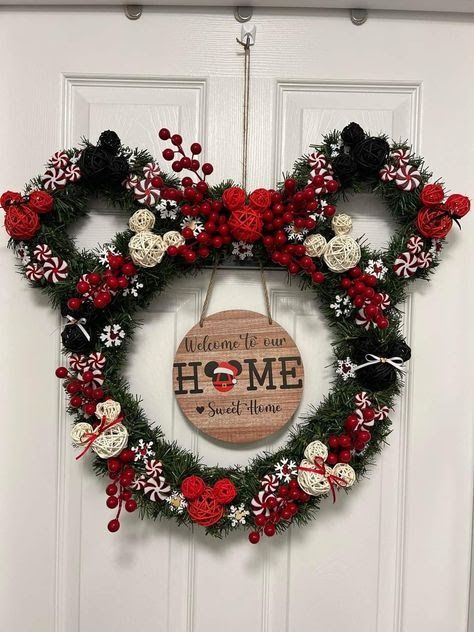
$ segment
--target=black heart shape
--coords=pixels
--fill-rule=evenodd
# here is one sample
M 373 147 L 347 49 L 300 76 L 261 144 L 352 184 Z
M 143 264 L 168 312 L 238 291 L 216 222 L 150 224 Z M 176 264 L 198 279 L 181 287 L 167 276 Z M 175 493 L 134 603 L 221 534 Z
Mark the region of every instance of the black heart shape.
M 204 407 L 202 406 L 198 406 L 197 405 L 196 410 L 199 414 L 202 414 L 204 411 Z

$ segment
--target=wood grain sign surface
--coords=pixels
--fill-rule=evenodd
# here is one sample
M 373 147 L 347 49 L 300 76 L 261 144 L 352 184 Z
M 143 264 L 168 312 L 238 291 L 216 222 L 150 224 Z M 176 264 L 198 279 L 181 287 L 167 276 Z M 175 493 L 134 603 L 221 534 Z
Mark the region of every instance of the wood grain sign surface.
M 206 318 L 202 327 L 197 323 L 185 336 L 178 347 L 173 368 L 173 389 L 181 409 L 189 421 L 204 433 L 222 441 L 233 443 L 244 443 L 256 441 L 272 434 L 284 426 L 294 414 L 302 398 L 304 371 L 299 350 L 290 335 L 276 321 L 270 324 L 266 315 L 244 310 L 229 310 L 216 313 Z

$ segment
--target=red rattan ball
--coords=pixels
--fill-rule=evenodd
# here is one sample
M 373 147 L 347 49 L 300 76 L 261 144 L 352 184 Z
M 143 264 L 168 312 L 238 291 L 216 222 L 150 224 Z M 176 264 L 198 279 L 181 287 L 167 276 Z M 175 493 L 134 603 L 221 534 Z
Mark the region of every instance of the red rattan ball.
M 203 492 L 205 488 L 205 484 L 202 478 L 195 475 L 193 475 L 186 478 L 182 481 L 181 487 L 181 491 L 184 497 L 189 500 L 193 500 L 199 497 Z
M 218 480 L 213 487 L 214 495 L 217 501 L 222 504 L 227 504 L 235 498 L 237 494 L 236 489 L 234 485 L 231 480 L 226 478 Z
M 244 190 L 240 187 L 230 187 L 225 189 L 222 196 L 222 201 L 224 205 L 228 210 L 232 211 L 243 206 L 245 204 L 246 194 Z
M 463 195 L 459 194 L 452 194 L 446 199 L 445 205 L 449 210 L 456 218 L 460 218 L 465 216 L 469 212 L 470 208 L 470 202 L 469 198 Z
M 38 214 L 25 205 L 12 205 L 7 208 L 4 225 L 8 234 L 15 239 L 29 240 L 37 233 L 40 228 L 40 223 Z
M 442 185 L 436 183 L 432 184 L 426 184 L 423 188 L 420 195 L 421 202 L 426 206 L 434 206 L 439 204 L 443 202 L 444 196 L 444 191 Z
M 418 213 L 416 222 L 418 230 L 423 237 L 441 239 L 446 237 L 452 226 L 453 220 L 449 214 L 443 206 L 439 206 L 437 207 L 423 207 Z
M 209 487 L 206 487 L 201 495 L 194 500 L 190 501 L 188 508 L 188 513 L 193 522 L 205 527 L 208 527 L 218 522 L 222 517 L 224 513 L 224 506 L 216 500 L 213 489 Z
M 240 208 L 236 209 L 232 212 L 228 223 L 233 236 L 237 239 L 244 242 L 251 243 L 256 241 L 260 238 L 263 225 L 263 222 L 260 211 L 249 206 L 243 206 Z

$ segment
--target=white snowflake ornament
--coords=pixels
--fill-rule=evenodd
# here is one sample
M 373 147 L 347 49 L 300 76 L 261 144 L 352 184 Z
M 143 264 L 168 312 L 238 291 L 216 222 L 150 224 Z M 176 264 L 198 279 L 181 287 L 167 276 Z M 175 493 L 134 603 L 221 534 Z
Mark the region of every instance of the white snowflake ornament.
M 153 443 L 152 441 L 145 443 L 144 439 L 139 439 L 138 444 L 131 448 L 135 454 L 134 461 L 137 462 L 142 461 L 146 462 L 149 457 L 155 456 L 155 453 L 152 449 Z M 150 476 L 154 473 L 146 471 Z
M 381 259 L 372 260 L 374 259 L 369 259 L 367 265 L 364 270 L 365 273 L 375 276 L 378 280 L 383 280 L 388 270 Z
M 247 243 L 243 241 L 233 241 L 232 244 L 232 255 L 237 256 L 240 260 L 244 260 L 247 258 L 251 258 L 253 254 L 253 244 Z
M 118 324 L 106 325 L 100 335 L 100 339 L 108 348 L 121 346 L 122 342 L 125 337 L 125 333 L 123 329 Z
M 355 370 L 358 366 L 349 358 L 351 357 L 347 357 L 343 360 L 338 360 L 337 364 L 336 373 L 338 375 L 345 381 L 350 378 L 356 378 Z
M 291 460 L 287 458 L 282 458 L 274 467 L 276 475 L 280 481 L 287 483 L 294 477 L 297 475 L 297 467 L 295 461 Z
M 227 517 L 231 522 L 231 526 L 235 527 L 239 525 L 245 525 L 248 517 L 250 513 L 245 507 L 243 503 L 237 506 L 231 505 L 228 512 Z

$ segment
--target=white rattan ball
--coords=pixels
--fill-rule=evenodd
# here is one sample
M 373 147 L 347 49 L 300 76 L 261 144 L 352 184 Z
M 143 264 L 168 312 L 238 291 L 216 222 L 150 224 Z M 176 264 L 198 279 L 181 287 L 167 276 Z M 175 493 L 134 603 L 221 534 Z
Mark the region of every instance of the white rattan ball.
M 326 445 L 320 441 L 314 441 L 308 444 L 304 452 L 304 456 L 313 463 L 317 456 L 321 458 L 325 461 L 328 455 L 328 449 Z
M 355 483 L 356 477 L 354 469 L 349 465 L 345 463 L 337 463 L 333 468 L 333 475 L 345 481 L 345 487 L 350 487 Z
M 105 417 L 106 421 L 109 422 L 114 421 L 119 415 L 121 411 L 121 406 L 119 402 L 110 399 L 97 404 L 95 414 L 100 421 Z
M 349 235 L 338 235 L 329 241 L 327 248 L 323 256 L 328 268 L 334 272 L 344 272 L 352 268 L 360 261 L 361 255 L 360 245 Z
M 352 220 L 350 216 L 346 214 L 340 213 L 342 214 L 337 214 L 333 216 L 332 223 L 332 227 L 336 235 L 341 235 L 348 234 L 352 229 Z
M 299 486 L 308 494 L 314 496 L 322 495 L 328 493 L 330 489 L 330 485 L 327 477 L 332 471 L 330 467 L 325 466 L 325 470 L 326 474 L 320 474 L 313 471 L 316 467 L 313 461 L 303 459 L 300 464 L 300 468 L 306 468 L 303 470 L 299 469 L 297 478 Z
M 130 229 L 136 233 L 146 231 L 151 231 L 155 224 L 155 216 L 150 210 L 146 209 L 139 209 L 130 217 L 129 221 L 129 225 Z
M 160 263 L 166 251 L 166 247 L 161 236 L 148 231 L 142 231 L 133 236 L 129 243 L 129 249 L 130 255 L 134 263 L 141 267 L 151 268 Z
M 185 244 L 185 240 L 183 236 L 177 231 L 167 231 L 163 236 L 163 241 L 166 249 L 171 246 L 179 247 Z
M 327 246 L 327 242 L 324 236 L 318 233 L 319 234 L 311 234 L 304 240 L 303 244 L 306 249 L 307 255 L 311 257 L 321 257 L 324 253 Z
M 91 448 L 98 456 L 105 459 L 113 457 L 117 455 L 126 447 L 128 440 L 128 432 L 126 428 L 123 424 L 119 423 L 103 431 L 94 441 Z
M 87 435 L 94 433 L 92 425 L 86 422 L 79 422 L 74 425 L 71 430 L 71 439 L 75 445 L 83 445 L 87 440 Z

